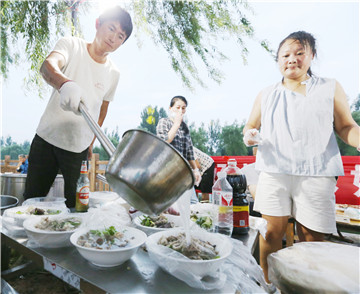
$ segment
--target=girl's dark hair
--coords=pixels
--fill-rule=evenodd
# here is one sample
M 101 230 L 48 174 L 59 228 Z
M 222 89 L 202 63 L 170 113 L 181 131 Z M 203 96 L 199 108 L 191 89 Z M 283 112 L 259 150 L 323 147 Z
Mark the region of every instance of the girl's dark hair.
M 298 32 L 294 32 L 289 35 L 284 39 L 283 39 L 279 45 L 276 56 L 276 61 L 278 61 L 278 57 L 279 51 L 283 44 L 288 40 L 294 40 L 299 41 L 302 46 L 304 47 L 309 46 L 315 58 L 316 54 L 317 56 L 316 43 L 316 39 L 311 34 L 304 31 L 296 31 Z M 312 72 L 310 68 L 309 68 L 307 73 L 311 76 L 312 76 Z
M 132 32 L 133 28 L 131 17 L 128 12 L 119 6 L 117 6 L 109 9 L 103 12 L 99 17 L 100 24 L 101 23 L 105 21 L 114 20 L 119 21 L 121 28 L 125 31 L 126 37 L 126 38 L 124 42 L 129 38 Z
M 173 107 L 176 101 L 179 100 L 180 100 L 184 102 L 187 107 L 188 105 L 188 103 L 185 97 L 181 96 L 175 96 L 171 99 L 170 106 L 171 107 Z

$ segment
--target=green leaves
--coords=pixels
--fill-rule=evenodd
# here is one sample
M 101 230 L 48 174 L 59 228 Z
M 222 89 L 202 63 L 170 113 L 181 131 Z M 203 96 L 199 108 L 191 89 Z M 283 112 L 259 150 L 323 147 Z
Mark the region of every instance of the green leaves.
M 35 88 L 39 91 L 39 96 L 43 95 L 43 88 L 44 82 L 39 72 L 40 66 L 53 46 L 52 42 L 60 36 L 64 35 L 64 29 L 67 25 L 71 16 L 69 7 L 67 3 L 63 1 L 45 1 L 41 0 L 33 1 L 19 1 L 13 0 L 9 1 L 0 1 L 1 27 L 1 74 L 8 79 L 9 65 L 18 65 L 25 60 L 30 62 L 29 73 L 25 81 L 28 89 Z
M 253 37 L 254 30 L 245 15 L 243 11 L 250 10 L 245 1 L 223 1 L 219 0 L 215 1 L 154 1 L 140 0 L 138 1 L 133 1 L 130 6 L 134 13 L 134 22 L 137 29 L 136 37 L 140 38 L 141 32 L 149 35 L 154 42 L 165 49 L 169 56 L 172 68 L 181 78 L 185 86 L 190 89 L 194 89 L 194 81 L 199 85 L 206 87 L 202 77 L 199 76 L 199 72 L 195 62 L 199 58 L 211 79 L 219 83 L 223 80 L 224 76 L 219 67 L 223 61 L 227 59 L 223 52 L 217 47 L 219 40 L 228 40 L 232 39 L 237 40 L 240 48 L 239 52 L 242 56 L 245 63 L 248 51 L 243 40 L 244 37 Z
M 147 131 L 151 133 L 156 134 L 156 127 L 158 123 L 159 120 L 164 117 L 167 117 L 166 111 L 161 107 L 159 111 L 157 106 L 154 107 L 154 108 L 150 105 L 148 105 L 148 106 L 144 108 L 141 114 L 141 122 L 139 128 Z
M 230 125 L 221 126 L 219 120 L 215 121 L 211 121 L 207 128 L 205 127 L 204 123 L 197 129 L 193 123 L 190 127 L 190 131 L 193 144 L 202 151 L 208 154 L 213 156 L 234 155 L 241 155 L 245 156 L 249 154 L 249 152 L 243 142 L 243 136 L 242 131 L 244 127 L 245 123 L 244 121 L 240 126 L 236 121 Z
M 126 9 L 133 12 L 133 19 L 135 31 L 139 46 L 141 46 L 141 34 L 148 35 L 156 45 L 164 48 L 174 71 L 179 75 L 186 87 L 192 90 L 198 85 L 205 87 L 204 77 L 200 75 L 199 67 L 204 67 L 210 79 L 220 84 L 224 78 L 224 74 L 220 69 L 223 62 L 228 59 L 220 47 L 225 40 L 234 40 L 239 45 L 239 52 L 245 65 L 248 53 L 245 38 L 254 38 L 254 30 L 245 13 L 253 13 L 246 1 L 232 0 L 195 1 L 151 0 L 133 0 L 126 4 Z M 40 95 L 44 94 L 41 90 L 44 82 L 39 73 L 39 68 L 52 47 L 54 42 L 68 30 L 74 35 L 81 35 L 79 20 L 80 7 L 85 13 L 91 1 L 74 0 L 58 1 L 43 0 L 31 1 L 1 1 L 1 72 L 4 78 L 8 77 L 9 66 L 21 63 L 20 56 L 30 62 L 29 74 L 26 81 L 28 86 L 37 88 Z M 271 53 L 270 49 L 266 41 L 261 41 L 260 45 Z

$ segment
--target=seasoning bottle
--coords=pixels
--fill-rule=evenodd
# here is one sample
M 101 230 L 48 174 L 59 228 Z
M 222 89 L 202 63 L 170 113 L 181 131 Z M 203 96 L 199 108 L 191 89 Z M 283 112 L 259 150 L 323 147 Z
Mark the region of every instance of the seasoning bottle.
M 81 171 L 80 172 L 80 176 L 77 182 L 76 195 L 76 199 L 75 210 L 78 212 L 87 212 L 89 207 L 89 192 L 90 192 L 88 175 L 87 166 L 87 161 L 82 161 Z
M 223 170 L 227 173 L 227 179 L 233 189 L 233 234 L 247 234 L 249 230 L 249 203 L 246 197 L 246 190 L 247 184 L 245 175 L 242 174 L 240 169 L 237 166 L 237 161 L 234 159 L 229 159 L 227 167 Z
M 237 163 L 236 159 L 232 158 L 228 160 L 227 165 L 222 171 L 225 171 L 227 175 L 240 175 L 241 173 L 241 172 L 240 168 L 237 167 Z
M 249 230 L 249 203 L 246 197 L 246 193 L 240 193 L 234 192 L 233 197 L 233 233 L 236 234 L 247 234 Z

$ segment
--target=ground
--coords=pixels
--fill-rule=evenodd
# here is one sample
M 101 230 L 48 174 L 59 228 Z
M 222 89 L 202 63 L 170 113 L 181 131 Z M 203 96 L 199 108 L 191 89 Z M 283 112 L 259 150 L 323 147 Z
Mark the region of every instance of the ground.
M 12 287 L 20 294 L 78 294 L 83 293 L 64 282 L 50 273 L 41 268 L 36 268 L 30 270 L 23 274 L 7 278 L 8 277 L 1 277 Z M 10 251 L 4 247 L 2 247 L 2 256 L 1 260 L 2 270 L 8 269 L 6 267 L 12 268 L 24 264 L 28 261 L 24 256 L 12 249 Z
M 40 269 L 8 280 L 5 280 L 20 294 L 66 294 L 64 293 L 73 294 L 77 294 L 82 292 L 70 286 L 50 273 L 44 270 Z

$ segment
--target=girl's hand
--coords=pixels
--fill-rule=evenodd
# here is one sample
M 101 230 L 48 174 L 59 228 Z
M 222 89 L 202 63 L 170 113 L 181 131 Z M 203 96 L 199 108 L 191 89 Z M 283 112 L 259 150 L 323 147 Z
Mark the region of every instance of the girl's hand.
M 181 112 L 174 112 L 174 124 L 176 124 L 180 125 L 182 123 L 184 114 Z
M 259 131 L 256 129 L 250 129 L 245 132 L 243 139 L 244 142 L 247 147 L 260 144 L 261 143 L 261 139 Z

